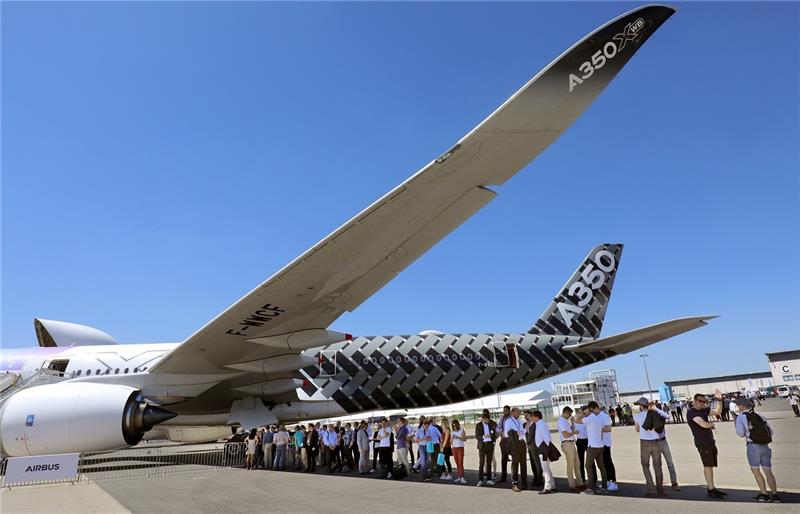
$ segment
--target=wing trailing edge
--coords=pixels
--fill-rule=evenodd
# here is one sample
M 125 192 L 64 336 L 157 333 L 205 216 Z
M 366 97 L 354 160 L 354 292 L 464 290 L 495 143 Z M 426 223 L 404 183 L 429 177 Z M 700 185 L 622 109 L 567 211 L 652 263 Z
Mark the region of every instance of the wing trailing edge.
M 708 321 L 718 316 L 697 316 L 676 319 L 611 336 L 577 344 L 563 346 L 562 349 L 574 352 L 587 352 L 612 351 L 618 354 L 623 354 L 707 325 Z

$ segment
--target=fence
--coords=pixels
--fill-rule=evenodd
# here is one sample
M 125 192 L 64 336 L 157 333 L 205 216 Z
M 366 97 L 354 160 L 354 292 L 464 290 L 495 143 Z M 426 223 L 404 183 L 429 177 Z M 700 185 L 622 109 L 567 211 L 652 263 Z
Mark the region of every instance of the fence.
M 7 483 L 2 481 L 2 487 L 13 487 L 60 482 L 89 482 L 99 480 L 126 478 L 143 478 L 160 477 L 173 473 L 208 470 L 212 471 L 244 465 L 245 443 L 241 442 L 203 444 L 150 446 L 144 445 L 126 449 L 98 452 L 89 452 L 81 454 L 79 459 L 77 480 L 47 480 Z M 0 475 L 4 479 L 6 474 L 7 460 L 3 460 L 0 464 Z

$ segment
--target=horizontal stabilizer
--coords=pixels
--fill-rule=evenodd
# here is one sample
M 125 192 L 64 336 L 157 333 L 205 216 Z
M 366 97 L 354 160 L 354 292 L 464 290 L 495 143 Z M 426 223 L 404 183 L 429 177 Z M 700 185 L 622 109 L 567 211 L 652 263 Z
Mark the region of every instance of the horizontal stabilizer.
M 562 346 L 562 349 L 574 352 L 585 352 L 612 351 L 618 354 L 623 354 L 701 327 L 706 325 L 708 321 L 718 316 L 697 316 L 677 319 L 623 333 L 578 344 Z

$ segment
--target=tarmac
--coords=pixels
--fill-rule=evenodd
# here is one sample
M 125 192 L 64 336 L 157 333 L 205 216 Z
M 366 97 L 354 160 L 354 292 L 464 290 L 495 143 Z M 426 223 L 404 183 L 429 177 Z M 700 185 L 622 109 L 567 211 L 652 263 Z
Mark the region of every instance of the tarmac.
M 639 458 L 638 437 L 632 426 L 614 428 L 612 453 L 616 467 L 620 491 L 606 496 L 585 496 L 567 492 L 563 458 L 552 465 L 560 493 L 543 496 L 532 490 L 515 493 L 510 490 L 510 482 L 491 487 L 476 488 L 477 452 L 473 450 L 474 441 L 468 441 L 466 460 L 468 486 L 437 480 L 423 484 L 415 474 L 402 481 L 377 479 L 372 475 L 283 472 L 224 468 L 211 468 L 201 471 L 171 473 L 164 477 L 144 479 L 109 479 L 86 484 L 18 487 L 0 492 L 0 510 L 3 514 L 36 512 L 83 513 L 246 513 L 257 512 L 294 513 L 347 513 L 402 509 L 406 511 L 425 509 L 440 512 L 488 511 L 502 507 L 505 512 L 523 509 L 544 509 L 549 512 L 590 510 L 594 513 L 651 512 L 797 512 L 800 501 L 800 418 L 795 418 L 786 400 L 772 399 L 756 410 L 767 416 L 774 430 L 773 469 L 783 501 L 779 504 L 757 503 L 750 499 L 757 493 L 755 483 L 746 461 L 744 441 L 736 436 L 732 422 L 719 422 L 716 435 L 720 456 L 715 476 L 717 487 L 729 492 L 726 502 L 707 498 L 699 457 L 693 445 L 688 427 L 684 424 L 668 425 L 667 432 L 681 488 L 679 492 L 668 490 L 668 497 L 657 499 L 644 498 L 645 487 Z

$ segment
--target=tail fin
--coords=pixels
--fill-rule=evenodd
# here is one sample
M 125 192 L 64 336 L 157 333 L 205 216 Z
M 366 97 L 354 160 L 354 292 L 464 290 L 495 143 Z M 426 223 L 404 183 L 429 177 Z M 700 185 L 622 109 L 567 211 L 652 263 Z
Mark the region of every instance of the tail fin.
M 600 333 L 623 248 L 623 244 L 602 244 L 593 248 L 542 315 L 528 332 L 534 334 L 562 335 L 598 338 Z

